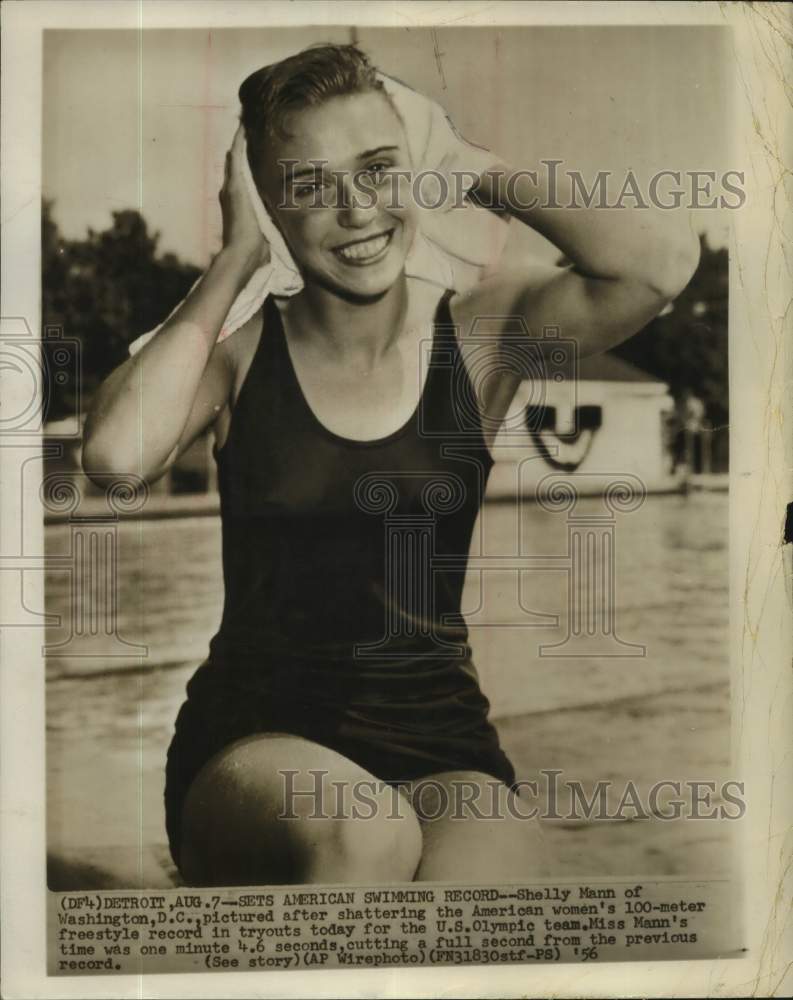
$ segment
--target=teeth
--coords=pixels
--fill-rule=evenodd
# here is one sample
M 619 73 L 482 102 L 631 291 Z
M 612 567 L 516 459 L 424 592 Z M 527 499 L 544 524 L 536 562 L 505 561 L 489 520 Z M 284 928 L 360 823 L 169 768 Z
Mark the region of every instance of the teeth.
M 362 243 L 358 243 L 338 250 L 338 252 L 342 257 L 352 260 L 362 260 L 376 256 L 384 249 L 388 242 L 389 238 L 389 233 L 382 236 Z

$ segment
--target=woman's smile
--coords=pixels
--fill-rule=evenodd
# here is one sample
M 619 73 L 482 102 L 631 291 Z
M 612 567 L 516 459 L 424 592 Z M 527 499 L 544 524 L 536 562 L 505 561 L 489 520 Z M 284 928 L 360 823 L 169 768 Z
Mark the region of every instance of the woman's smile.
M 357 267 L 368 266 L 377 263 L 385 257 L 392 240 L 395 229 L 393 229 L 368 237 L 346 242 L 333 248 L 334 254 L 346 264 Z

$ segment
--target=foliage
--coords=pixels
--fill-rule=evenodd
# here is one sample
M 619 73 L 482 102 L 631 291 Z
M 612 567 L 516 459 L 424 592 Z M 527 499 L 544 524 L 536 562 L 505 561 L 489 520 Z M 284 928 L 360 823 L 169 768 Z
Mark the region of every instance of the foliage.
M 706 238 L 702 235 L 700 264 L 690 283 L 675 301 L 670 311 L 658 317 L 636 335 L 618 347 L 615 353 L 666 382 L 676 399 L 680 399 L 687 388 L 705 403 L 707 417 L 715 427 L 727 425 L 729 412 L 728 365 L 728 253 L 726 248 L 713 249 L 708 246 Z
M 42 207 L 42 319 L 45 332 L 45 357 L 50 363 L 58 340 L 48 340 L 47 327 L 59 328 L 64 338 L 80 341 L 81 372 L 62 383 L 48 376 L 44 398 L 47 402 L 45 419 L 57 419 L 74 413 L 79 391 L 83 398 L 83 407 L 93 390 L 127 355 L 127 346 L 135 337 L 160 323 L 189 290 L 200 274 L 199 269 L 181 261 L 173 254 L 158 255 L 159 233 L 150 234 L 145 220 L 137 210 L 113 211 L 111 227 L 99 232 L 89 228 L 83 240 L 65 240 L 52 216 L 52 203 L 45 200 Z

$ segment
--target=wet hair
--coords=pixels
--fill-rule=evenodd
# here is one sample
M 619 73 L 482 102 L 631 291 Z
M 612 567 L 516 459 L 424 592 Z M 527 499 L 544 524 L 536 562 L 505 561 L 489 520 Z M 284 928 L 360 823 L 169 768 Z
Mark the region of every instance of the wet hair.
M 271 65 L 263 67 L 246 78 L 239 89 L 239 98 L 242 108 L 241 119 L 246 135 L 249 162 L 255 177 L 259 169 L 269 140 L 273 138 L 288 138 L 284 120 L 290 112 L 309 107 L 315 107 L 334 97 L 367 92 L 380 92 L 388 96 L 375 68 L 364 53 L 355 46 L 320 43 Z

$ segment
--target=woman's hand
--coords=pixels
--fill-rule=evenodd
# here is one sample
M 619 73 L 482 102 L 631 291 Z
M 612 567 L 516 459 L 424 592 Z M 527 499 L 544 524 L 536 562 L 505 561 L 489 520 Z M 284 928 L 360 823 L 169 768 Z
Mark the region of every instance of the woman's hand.
M 241 124 L 236 131 L 231 147 L 226 155 L 224 183 L 219 194 L 223 223 L 223 249 L 247 262 L 254 271 L 270 261 L 270 247 L 259 226 L 243 171 L 245 152 L 244 130 Z

